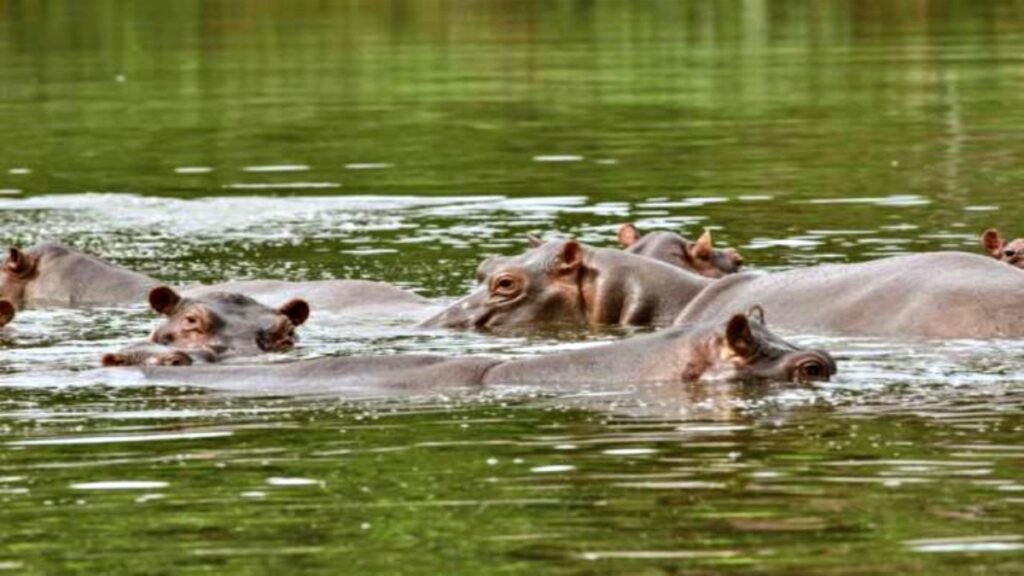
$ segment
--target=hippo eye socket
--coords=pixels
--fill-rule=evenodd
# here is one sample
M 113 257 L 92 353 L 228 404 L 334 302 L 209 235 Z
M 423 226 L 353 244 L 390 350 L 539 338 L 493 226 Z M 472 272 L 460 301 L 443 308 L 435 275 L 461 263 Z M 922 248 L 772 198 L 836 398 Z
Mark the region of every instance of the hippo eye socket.
M 800 380 L 809 381 L 816 381 L 827 380 L 829 375 L 828 369 L 821 363 L 814 360 L 810 360 L 798 365 L 797 369 Z
M 505 296 L 512 296 L 519 292 L 519 283 L 516 278 L 509 275 L 498 276 L 493 282 L 491 289 L 493 293 Z

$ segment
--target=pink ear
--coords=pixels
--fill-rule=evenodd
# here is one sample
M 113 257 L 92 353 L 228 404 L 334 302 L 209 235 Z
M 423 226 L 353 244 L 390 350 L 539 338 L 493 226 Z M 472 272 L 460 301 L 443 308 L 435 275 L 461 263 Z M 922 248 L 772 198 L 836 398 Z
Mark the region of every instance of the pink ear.
M 13 304 L 6 300 L 0 300 L 0 327 L 2 327 L 10 322 L 15 317 L 15 308 Z
M 181 297 L 171 288 L 167 286 L 159 286 L 152 289 L 148 296 L 148 300 L 151 307 L 154 311 L 166 316 L 171 315 L 181 301 Z
M 571 271 L 580 267 L 583 260 L 583 248 L 579 243 L 573 240 L 569 240 L 564 243 L 559 259 L 559 269 L 562 271 Z
M 33 268 L 33 259 L 22 251 L 15 247 L 10 247 L 6 264 L 6 267 L 9 271 L 18 276 L 24 276 L 30 273 Z
M 298 326 L 302 324 L 308 319 L 310 312 L 309 304 L 305 300 L 299 299 L 294 299 L 287 302 L 279 308 L 279 312 L 287 316 L 294 326 Z
M 985 231 L 981 237 L 981 243 L 986 252 L 991 256 L 998 259 L 1002 258 L 1002 251 L 1005 245 L 1005 242 L 998 230 L 993 228 Z
M 617 239 L 622 247 L 627 248 L 633 245 L 640 239 L 640 235 L 637 229 L 633 223 L 625 223 L 620 226 L 617 233 Z
M 733 351 L 740 356 L 745 358 L 749 356 L 754 349 L 754 340 L 749 321 L 746 315 L 742 314 L 735 314 L 729 321 L 726 328 L 726 342 Z
M 711 232 L 706 229 L 694 244 L 691 250 L 693 257 L 702 260 L 711 260 L 713 246 Z
M 539 237 L 532 234 L 528 234 L 527 236 L 529 244 L 531 248 L 535 248 L 544 244 L 543 240 Z

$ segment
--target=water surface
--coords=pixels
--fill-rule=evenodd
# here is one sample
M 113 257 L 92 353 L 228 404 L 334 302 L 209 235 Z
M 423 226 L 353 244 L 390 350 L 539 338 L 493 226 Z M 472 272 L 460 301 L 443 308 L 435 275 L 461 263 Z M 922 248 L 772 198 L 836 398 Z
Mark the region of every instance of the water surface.
M 705 228 L 764 270 L 942 249 L 976 251 L 979 232 L 991 226 L 1022 234 L 1016 203 L 1023 178 L 1020 133 L 1024 120 L 1024 4 L 1017 2 L 466 2 L 0 2 L 0 242 L 21 245 L 56 238 L 172 283 L 260 278 L 380 278 L 441 300 L 465 293 L 483 256 L 521 252 L 527 233 L 566 236 L 609 247 L 622 221 L 695 235 Z M 148 386 L 128 373 L 94 372 L 100 354 L 146 334 L 157 320 L 141 308 L 25 311 L 0 336 L 0 569 L 21 573 L 317 572 L 322 573 L 508 573 L 1017 574 L 1024 571 L 1024 342 L 897 342 L 802 333 L 793 340 L 834 350 L 842 369 L 837 381 L 815 388 L 673 385 L 597 393 L 504 388 L 477 395 L 329 399 L 251 398 Z M 522 356 L 621 337 L 620 333 L 502 338 L 412 331 L 400 321 L 337 324 L 314 315 L 296 352 L 265 359 L 416 352 Z

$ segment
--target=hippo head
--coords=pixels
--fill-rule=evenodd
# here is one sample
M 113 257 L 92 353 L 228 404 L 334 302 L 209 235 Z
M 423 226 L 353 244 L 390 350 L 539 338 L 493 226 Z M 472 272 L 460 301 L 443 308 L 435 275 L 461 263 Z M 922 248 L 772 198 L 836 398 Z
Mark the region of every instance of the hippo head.
M 836 372 L 836 363 L 826 351 L 799 348 L 769 331 L 764 322 L 764 312 L 759 306 L 755 306 L 746 314 L 734 314 L 724 325 L 705 328 L 702 336 L 699 330 L 696 345 L 705 352 L 699 356 L 703 361 L 690 365 L 702 369 L 697 379 L 740 381 L 784 381 L 806 383 L 829 380 Z
M 14 318 L 16 311 L 15 306 L 10 301 L 6 300 L 0 299 L 0 328 L 6 325 Z
M 715 249 L 710 231 L 705 230 L 695 243 L 673 232 L 654 232 L 642 235 L 633 223 L 625 223 L 619 229 L 617 235 L 620 245 L 629 252 L 654 259 L 711 278 L 718 278 L 738 272 L 743 263 L 743 257 L 734 249 Z
M 0 272 L 0 299 L 4 299 L 16 307 L 20 306 L 23 300 L 25 288 L 29 282 L 36 275 L 40 258 L 38 254 L 21 250 L 15 247 L 9 247 L 7 258 Z
M 278 309 L 266 306 L 243 294 L 222 292 L 216 292 L 197 297 L 183 298 L 170 287 L 160 286 L 149 291 L 149 303 L 153 309 L 166 317 L 166 321 L 153 332 L 150 338 L 151 342 L 187 349 L 209 349 L 218 354 L 228 353 L 245 354 L 284 351 L 292 348 L 296 341 L 295 328 L 305 322 L 309 314 L 309 305 L 302 299 L 290 300 Z
M 1007 243 L 997 229 L 988 229 L 981 235 L 981 243 L 985 251 L 991 256 L 1006 263 L 1019 268 L 1024 268 L 1024 238 L 1017 238 Z
M 107 367 L 122 366 L 189 366 L 195 364 L 216 362 L 218 358 L 213 351 L 205 349 L 180 349 L 160 344 L 148 343 L 142 343 L 129 346 L 117 352 L 104 354 L 101 361 L 103 366 Z
M 491 257 L 481 264 L 477 272 L 478 286 L 472 293 L 451 305 L 439 314 L 425 322 L 423 326 L 461 329 L 494 330 L 512 326 L 533 326 L 545 324 L 576 324 L 586 321 L 579 283 L 579 279 L 584 257 L 584 247 L 572 240 L 547 242 L 521 255 L 512 257 Z

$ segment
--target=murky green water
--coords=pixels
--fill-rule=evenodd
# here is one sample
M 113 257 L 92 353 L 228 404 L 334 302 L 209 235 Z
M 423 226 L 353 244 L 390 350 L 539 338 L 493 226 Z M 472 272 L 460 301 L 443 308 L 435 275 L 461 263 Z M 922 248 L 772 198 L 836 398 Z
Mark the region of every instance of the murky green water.
M 977 234 L 989 225 L 1024 234 L 1017 207 L 1024 180 L 1024 3 L 1018 2 L 293 2 L 37 2 L 0 0 L 0 242 L 23 245 L 56 238 L 174 283 L 249 277 L 384 279 L 442 299 L 463 293 L 484 254 L 520 252 L 526 232 L 570 234 L 606 246 L 623 220 L 695 234 L 706 226 L 758 268 L 787 267 L 935 249 L 977 250 Z M 838 381 L 813 389 L 686 386 L 574 395 L 504 389 L 480 397 L 335 400 L 253 399 L 142 386 L 134 379 L 90 372 L 101 353 L 147 333 L 155 320 L 140 307 L 132 310 L 33 310 L 0 335 L 0 573 L 507 573 L 1020 574 L 1024 568 L 1024 342 L 891 342 L 801 334 L 796 341 L 829 348 L 841 359 Z M 314 316 L 293 356 L 406 352 L 532 354 L 581 343 L 420 333 L 399 322 L 334 323 Z

